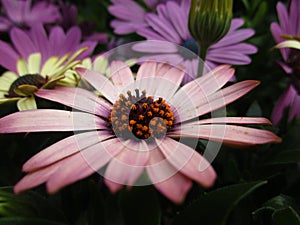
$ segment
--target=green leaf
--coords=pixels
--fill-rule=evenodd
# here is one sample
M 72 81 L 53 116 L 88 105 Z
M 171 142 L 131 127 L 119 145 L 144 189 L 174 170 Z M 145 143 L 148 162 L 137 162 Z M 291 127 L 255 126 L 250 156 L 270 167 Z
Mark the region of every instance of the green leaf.
M 121 206 L 125 223 L 127 225 L 160 225 L 160 209 L 158 199 L 156 193 L 152 187 L 134 187 L 130 190 L 123 190 L 121 198 Z
M 276 224 L 277 225 L 298 225 L 300 224 L 300 220 L 299 216 L 295 210 L 293 208 L 290 207 L 274 212 L 273 217 L 273 219 Z
M 255 182 L 239 184 L 229 186 L 218 189 L 209 193 L 205 195 L 200 196 L 199 199 L 194 202 L 179 214 L 175 219 L 173 225 L 180 225 L 184 224 L 195 225 L 203 224 L 216 225 L 225 225 L 230 213 L 239 202 L 259 187 L 267 183 L 266 181 L 261 181 L 259 182 Z
M 292 225 L 298 225 L 300 224 L 300 220 L 299 216 L 295 210 L 293 208 L 294 204 L 295 206 L 294 200 L 290 197 L 282 194 L 280 195 L 275 197 L 271 199 L 264 203 L 262 207 L 253 212 L 253 215 L 256 216 L 262 213 L 267 211 L 272 212 L 272 218 L 276 225 L 287 225 L 285 224 Z
M 252 22 L 252 26 L 256 27 L 257 26 L 261 23 L 262 20 L 263 22 L 263 18 L 264 20 L 268 9 L 268 5 L 267 2 L 263 1 L 264 2 L 261 2 L 255 14 L 254 18 Z
M 250 6 L 248 0 L 242 0 L 243 3 L 247 11 L 248 9 L 249 11 Z
M 14 194 L 11 187 L 2 187 L 0 190 L 0 217 L 12 217 L 41 218 L 56 221 L 60 221 L 65 222 L 66 220 L 62 212 L 53 205 L 49 203 L 51 202 L 38 194 L 32 191 L 27 192 L 19 195 Z
M 13 218 L 0 218 L 0 225 L 66 225 L 66 224 L 42 219 L 30 218 L 15 217 Z
M 264 209 L 273 210 L 280 210 L 292 205 L 293 203 L 293 199 L 288 196 L 282 194 L 280 195 L 275 197 L 269 200 L 262 205 L 264 206 L 254 212 L 255 213 Z
M 249 108 L 246 114 L 249 117 L 260 117 L 262 116 L 262 112 L 261 108 L 258 103 L 257 101 L 254 101 Z

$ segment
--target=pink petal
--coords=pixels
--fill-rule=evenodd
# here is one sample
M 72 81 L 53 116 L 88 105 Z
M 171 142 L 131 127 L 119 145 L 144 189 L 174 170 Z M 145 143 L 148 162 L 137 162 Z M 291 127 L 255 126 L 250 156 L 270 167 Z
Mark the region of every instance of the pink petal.
M 48 147 L 31 158 L 23 165 L 23 172 L 31 172 L 40 168 L 48 166 L 52 164 L 84 149 L 112 136 L 112 135 L 106 132 L 102 131 L 94 131 L 90 132 L 87 132 L 73 135 L 62 140 Z
M 73 108 L 77 109 L 94 114 L 96 114 L 107 118 L 110 112 L 111 105 L 103 100 L 93 93 L 84 89 L 71 87 L 57 87 L 54 89 L 41 89 L 34 93 L 36 96 L 63 104 Z
M 169 199 L 175 203 L 180 204 L 184 202 L 187 192 L 189 191 L 192 186 L 192 183 L 190 179 L 180 173 L 176 173 L 175 175 L 164 181 L 159 183 L 155 183 L 154 185 L 156 188 L 158 190 Z M 154 173 L 159 173 L 159 171 L 155 171 L 155 172 L 148 176 L 155 176 Z
M 140 80 L 144 78 L 155 77 L 156 73 L 156 66 L 158 65 L 156 61 L 150 61 L 150 60 L 148 61 L 143 63 L 140 67 L 137 73 L 136 80 Z
M 149 151 L 141 150 L 147 146 L 143 146 L 143 142 L 139 143 L 134 143 L 134 141 L 130 141 L 124 144 L 124 149 L 114 158 L 112 160 L 109 164 L 105 172 L 105 183 L 113 193 L 119 190 L 121 186 L 116 184 L 132 186 L 141 174 L 142 173 L 149 158 Z M 132 149 L 133 145 L 136 149 Z
M 211 187 L 214 183 L 216 178 L 216 174 L 214 170 L 210 164 L 200 154 L 190 147 L 185 145 L 170 138 L 167 137 L 160 143 L 159 148 L 162 152 L 168 161 L 179 171 L 186 176 L 196 181 L 205 187 Z
M 110 66 L 111 71 L 109 76 L 112 80 L 114 84 L 119 91 L 120 92 L 125 88 L 134 82 L 133 74 L 128 66 L 128 65 L 121 61 L 113 61 Z
M 54 193 L 63 187 L 86 177 L 96 172 L 100 169 L 124 148 L 118 139 L 114 138 L 103 142 L 100 142 L 87 148 L 83 150 L 79 153 L 75 155 L 77 157 L 69 157 L 64 165 L 55 172 L 49 179 L 47 183 L 47 189 L 49 193 Z
M 15 185 L 14 190 L 15 193 L 18 194 L 25 191 L 37 186 L 41 184 L 46 182 L 49 178 L 59 167 L 65 163 L 65 161 L 63 160 L 61 161 L 60 161 L 47 167 L 45 167 L 41 169 L 28 174 L 24 177 Z
M 48 179 L 46 185 L 48 193 L 52 194 L 57 192 L 60 189 L 68 185 L 80 180 L 89 176 L 95 172 L 88 164 L 80 153 L 78 153 L 74 155 L 63 160 L 64 164 L 60 166 L 57 170 L 52 173 Z
M 194 125 L 211 124 L 215 124 L 219 123 L 224 124 L 262 124 L 271 125 L 271 123 L 268 119 L 260 117 L 256 118 L 257 117 L 221 117 L 217 118 L 213 118 L 200 120 L 195 122 L 187 123 L 185 124 Z
M 234 70 L 227 65 L 223 65 L 216 68 L 209 73 L 189 83 L 188 83 L 179 90 L 170 101 L 172 105 L 176 108 L 177 111 L 181 118 L 177 118 L 177 122 L 183 121 L 189 118 L 197 116 L 197 112 L 198 108 L 203 106 L 205 100 L 207 101 L 208 97 L 227 83 L 234 74 Z
M 214 141 L 221 142 L 230 145 L 239 147 L 255 145 L 259 144 L 276 143 L 280 142 L 281 140 L 280 138 L 270 131 L 257 129 L 253 128 L 230 125 L 213 124 L 207 125 L 194 125 L 184 124 L 175 131 L 168 133 L 168 136 L 176 138 L 181 137 L 187 137 L 204 139 Z
M 110 102 L 115 103 L 119 96 L 118 97 L 118 92 L 114 85 L 103 75 L 97 72 L 89 70 L 82 68 L 78 68 L 77 67 L 76 72 L 89 82 L 92 86 L 106 97 Z
M 181 83 L 185 74 L 185 69 L 181 67 L 175 67 L 167 68 L 170 66 L 167 64 L 158 64 L 156 72 L 157 76 L 161 77 L 171 82 L 175 85 L 174 89 L 171 95 L 169 96 L 173 96 L 174 92 L 177 90 Z
M 194 113 L 198 116 L 211 112 L 227 105 L 235 101 L 249 92 L 257 86 L 261 82 L 257 81 L 250 80 L 237 83 L 221 90 L 207 97 L 200 100 L 199 103 L 194 104 L 195 109 Z M 185 116 L 184 114 L 185 121 L 189 115 L 190 114 L 186 114 Z M 193 117 L 188 117 L 191 118 Z
M 182 68 L 178 67 L 171 67 L 167 64 L 159 64 L 154 61 L 148 61 L 143 63 L 138 71 L 137 75 L 137 79 L 135 85 L 138 89 L 142 90 L 146 90 L 147 95 L 158 97 L 162 97 L 166 100 L 170 99 L 174 94 L 178 88 L 184 76 L 185 72 Z
M 176 170 L 168 161 L 163 155 L 160 150 L 156 149 L 151 151 L 151 155 L 149 159 L 149 164 L 146 168 L 147 173 L 153 184 L 159 191 L 173 202 L 178 204 L 183 202 L 188 191 L 192 186 L 191 180 Z
M 0 126 L 1 128 L 0 133 L 8 133 L 31 132 L 57 131 L 93 130 L 106 128 L 106 123 L 99 117 L 86 113 L 65 111 L 63 110 L 40 109 L 38 110 L 32 110 L 17 112 L 4 117 L 0 119 Z

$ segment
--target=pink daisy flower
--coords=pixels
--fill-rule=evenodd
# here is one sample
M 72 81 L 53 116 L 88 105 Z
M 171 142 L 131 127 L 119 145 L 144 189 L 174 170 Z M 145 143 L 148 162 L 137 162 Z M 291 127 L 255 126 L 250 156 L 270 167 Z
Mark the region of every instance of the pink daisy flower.
M 272 115 L 272 122 L 277 125 L 281 120 L 289 108 L 288 117 L 289 122 L 295 118 L 300 119 L 300 98 L 299 59 L 300 55 L 299 50 L 294 49 L 290 48 L 282 48 L 280 49 L 284 62 L 279 62 L 279 63 L 287 74 L 291 77 L 291 83 L 281 96 L 277 102 L 273 110 Z M 277 10 L 278 16 L 280 23 L 274 22 L 271 25 L 271 31 L 273 36 L 276 43 L 280 43 L 287 40 L 287 38 L 299 40 L 300 38 L 300 0 L 291 0 L 288 8 L 281 2 L 277 2 Z
M 36 95 L 43 98 L 61 103 L 80 111 L 71 111 L 46 109 L 18 112 L 7 116 L 0 119 L 1 133 L 65 131 L 76 131 L 74 135 L 66 138 L 50 146 L 28 160 L 23 166 L 23 171 L 28 174 L 16 184 L 15 189 L 16 194 L 46 182 L 48 193 L 53 193 L 67 185 L 89 176 L 98 170 L 99 174 L 105 165 L 104 180 L 111 192 L 116 192 L 121 189 L 123 185 L 130 186 L 136 185 L 142 173 L 146 174 L 152 184 L 164 195 L 175 203 L 182 203 L 194 180 L 204 187 L 210 187 L 215 183 L 216 173 L 208 161 L 191 147 L 185 144 L 181 138 L 196 139 L 205 139 L 235 146 L 250 146 L 254 145 L 279 142 L 280 138 L 270 131 L 240 126 L 244 124 L 271 124 L 266 118 L 250 118 L 224 117 L 196 120 L 201 116 L 220 108 L 240 98 L 257 86 L 259 82 L 251 80 L 240 82 L 225 88 L 221 89 L 234 74 L 234 70 L 227 65 L 220 66 L 208 74 L 180 87 L 185 71 L 179 68 L 172 67 L 168 64 L 149 62 L 142 63 L 135 77 L 126 63 L 115 61 L 109 66 L 112 75 L 110 79 L 96 72 L 81 68 L 76 71 L 106 98 L 105 100 L 84 89 L 68 87 L 58 87 L 54 90 L 39 90 Z
M 35 24 L 40 23 L 45 24 L 55 22 L 60 19 L 60 14 L 57 6 L 51 3 L 46 1 L 42 1 L 32 4 L 32 0 L 1 0 L 2 5 L 5 16 L 0 16 L 0 31 L 9 31 L 13 27 L 17 26 L 18 27 L 30 27 Z

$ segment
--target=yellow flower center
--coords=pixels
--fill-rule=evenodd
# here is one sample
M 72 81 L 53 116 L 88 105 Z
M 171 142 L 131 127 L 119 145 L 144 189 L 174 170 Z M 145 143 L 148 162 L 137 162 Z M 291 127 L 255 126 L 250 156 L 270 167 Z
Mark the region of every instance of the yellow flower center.
M 140 97 L 140 92 L 137 88 L 135 97 L 129 90 L 127 93 L 128 97 L 125 97 L 122 93 L 119 98 L 114 105 L 110 113 L 109 122 L 112 126 L 114 133 L 119 137 L 126 139 L 132 138 L 131 134 L 140 139 L 147 139 L 150 137 L 160 138 L 164 136 L 168 129 L 172 128 L 174 123 L 174 114 L 169 106 L 163 98 L 160 98 L 156 100 L 150 96 L 146 97 L 146 91 L 142 91 L 142 95 Z

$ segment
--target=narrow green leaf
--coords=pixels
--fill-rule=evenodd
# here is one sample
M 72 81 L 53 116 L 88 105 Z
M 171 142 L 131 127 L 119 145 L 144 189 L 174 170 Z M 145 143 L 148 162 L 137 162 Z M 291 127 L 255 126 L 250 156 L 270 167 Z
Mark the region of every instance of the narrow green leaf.
M 130 190 L 124 190 L 121 197 L 121 204 L 124 220 L 126 225 L 160 225 L 160 209 L 158 199 L 156 193 L 152 187 L 134 187 Z
M 277 225 L 298 225 L 300 224 L 300 220 L 299 216 L 295 210 L 293 208 L 290 207 L 274 212 L 273 217 L 273 219 L 276 224 Z
M 264 203 L 262 207 L 253 212 L 253 216 L 261 215 L 265 212 L 269 212 L 269 215 L 272 215 L 272 218 L 276 225 L 298 225 L 300 224 L 300 220 L 299 216 L 295 210 L 292 208 L 296 205 L 294 199 L 289 196 L 287 196 L 282 194 L 272 198 L 266 202 Z
M 25 193 L 18 195 L 14 194 L 11 187 L 2 187 L 0 190 L 0 217 L 5 217 L 40 218 L 57 221 L 61 221 L 65 222 L 66 220 L 62 212 L 49 202 L 49 201 L 33 191 L 29 191 Z
M 218 189 L 209 193 L 205 195 L 200 196 L 200 198 L 189 206 L 178 215 L 175 219 L 173 225 L 180 225 L 184 224 L 195 225 L 203 224 L 216 225 L 225 225 L 230 213 L 239 202 L 259 187 L 267 183 L 266 181 L 261 181 L 259 182 L 255 182 L 239 184 L 229 186 Z
M 248 0 L 242 0 L 243 3 L 247 11 L 249 10 L 250 6 Z
M 268 9 L 268 5 L 267 2 L 263 1 L 264 2 L 261 2 L 255 14 L 254 18 L 252 22 L 252 26 L 256 27 L 257 26 L 262 22 L 266 15 Z

